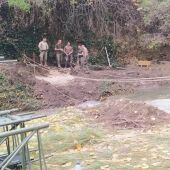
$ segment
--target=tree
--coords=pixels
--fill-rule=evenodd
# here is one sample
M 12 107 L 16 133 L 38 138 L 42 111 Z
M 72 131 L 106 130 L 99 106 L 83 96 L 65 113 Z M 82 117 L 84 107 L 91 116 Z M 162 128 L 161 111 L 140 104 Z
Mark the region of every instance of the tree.
M 145 34 L 142 35 L 141 40 L 141 45 L 153 49 L 151 48 L 155 48 L 165 46 L 170 46 L 170 0 L 154 0 L 146 1 L 143 0 L 141 6 L 142 4 L 142 9 L 141 11 L 144 17 L 145 27 Z
M 89 41 L 100 38 L 106 36 L 111 36 L 115 40 L 126 35 L 133 37 L 136 32 L 138 25 L 141 19 L 139 13 L 134 5 L 131 0 L 28 0 L 8 0 L 7 5 L 2 5 L 0 9 L 0 15 L 3 20 L 0 27 L 1 35 L 0 39 L 4 41 L 10 40 L 21 52 L 26 49 L 27 50 L 26 46 L 30 45 L 30 49 L 33 48 L 44 32 L 47 34 L 51 42 L 55 42 L 57 38 L 70 39 L 75 42 L 77 40 L 81 39 Z M 36 36 L 36 38 L 33 42 L 33 40 Z

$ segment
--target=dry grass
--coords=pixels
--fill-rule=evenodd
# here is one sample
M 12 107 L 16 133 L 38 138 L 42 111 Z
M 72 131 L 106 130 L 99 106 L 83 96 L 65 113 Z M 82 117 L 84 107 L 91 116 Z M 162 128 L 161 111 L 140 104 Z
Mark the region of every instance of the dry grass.
M 80 110 L 73 108 L 68 108 L 63 110 L 59 113 L 53 115 L 47 118 L 43 119 L 43 121 L 49 121 L 51 126 L 48 130 L 43 133 L 44 144 L 44 148 L 46 155 L 53 155 L 47 159 L 47 165 L 50 170 L 69 170 L 73 169 L 76 161 L 80 160 L 82 164 L 84 170 L 132 170 L 134 169 L 139 170 L 143 169 L 156 170 L 168 170 L 170 167 L 169 158 L 170 160 L 170 150 L 168 144 L 170 141 L 170 126 L 166 126 L 145 132 L 134 130 L 123 130 L 109 131 L 92 124 L 87 120 L 83 116 Z M 79 150 L 76 149 L 76 143 L 81 144 L 81 149 Z

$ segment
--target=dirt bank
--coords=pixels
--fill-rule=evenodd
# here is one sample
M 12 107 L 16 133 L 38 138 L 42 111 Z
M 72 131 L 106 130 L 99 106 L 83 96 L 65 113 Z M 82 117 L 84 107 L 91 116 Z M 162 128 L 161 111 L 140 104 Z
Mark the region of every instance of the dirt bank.
M 146 81 L 126 82 L 106 81 L 102 79 L 106 79 L 109 80 L 113 79 L 117 80 L 124 79 L 133 79 L 169 76 L 170 74 L 169 64 L 168 62 L 164 64 L 154 65 L 149 68 L 141 68 L 134 66 L 128 66 L 120 70 L 108 70 L 108 69 L 96 71 L 90 69 L 88 74 L 87 74 L 80 70 L 76 74 L 71 75 L 71 69 L 62 69 L 58 70 L 54 67 L 48 67 L 49 70 L 43 70 L 36 69 L 36 74 L 34 74 L 34 70 L 32 66 L 27 66 L 17 63 L 16 64 L 0 65 L 0 69 L 10 78 L 11 83 L 17 81 L 21 82 L 27 86 L 32 89 L 34 99 L 38 100 L 41 104 L 41 108 L 49 108 L 62 107 L 71 105 L 75 105 L 82 102 L 89 100 L 99 100 L 104 99 L 109 96 L 116 95 L 124 95 L 128 93 L 134 93 L 135 89 L 163 86 L 167 86 L 170 82 L 169 80 L 165 81 Z
M 150 128 L 156 125 L 165 124 L 170 123 L 170 115 L 153 107 L 141 102 L 136 102 L 126 99 L 122 99 L 116 100 L 111 97 L 110 97 L 97 108 L 92 110 L 89 110 L 85 113 L 89 116 L 93 118 L 93 120 L 96 120 L 96 122 L 104 124 L 104 126 L 116 128 Z
M 36 76 L 36 84 L 34 87 L 35 95 L 40 99 L 45 100 L 45 107 L 61 107 L 70 105 L 74 105 L 88 100 L 99 100 L 104 99 L 109 96 L 124 95 L 130 93 L 134 93 L 136 89 L 144 88 L 151 88 L 155 87 L 165 86 L 169 85 L 170 81 L 169 80 L 157 81 L 151 79 L 150 81 L 142 81 L 130 82 L 126 81 L 122 82 L 110 81 L 105 81 L 104 79 L 110 80 L 114 79 L 116 80 L 124 79 L 128 80 L 133 78 L 134 79 L 160 77 L 166 76 L 170 75 L 170 71 L 168 68 L 168 63 L 164 64 L 154 65 L 150 68 L 141 68 L 134 66 L 128 66 L 121 70 L 106 70 L 108 69 L 98 71 L 90 70 L 88 74 L 87 74 L 80 70 L 75 74 L 71 75 L 71 71 L 68 69 L 64 69 L 58 70 L 53 67 L 50 68 L 51 70 L 47 76 L 43 76 L 39 75 Z

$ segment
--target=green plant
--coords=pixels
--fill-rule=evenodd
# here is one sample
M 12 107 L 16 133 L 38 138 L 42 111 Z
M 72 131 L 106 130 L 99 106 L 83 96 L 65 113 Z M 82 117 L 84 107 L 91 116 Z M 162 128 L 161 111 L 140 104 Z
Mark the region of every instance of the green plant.
M 20 8 L 21 10 L 28 11 L 30 8 L 31 7 L 27 0 L 8 0 L 9 7 L 10 6 L 14 6 Z
M 107 48 L 112 61 L 114 57 L 115 59 L 116 45 L 113 41 L 112 36 L 109 37 L 108 35 L 113 35 L 113 23 L 117 23 L 120 27 L 126 30 L 127 25 L 131 25 L 132 23 L 137 22 L 137 18 L 139 18 L 139 14 L 136 9 L 131 2 L 121 3 L 125 0 L 116 0 L 113 2 L 109 0 L 102 0 L 97 3 L 92 1 L 86 0 L 74 0 L 76 1 L 68 0 L 49 1 L 47 0 L 8 0 L 9 3 L 1 6 L 0 9 L 0 32 L 2 36 L 0 36 L 0 51 L 8 57 L 15 58 L 19 56 L 24 52 L 31 56 L 33 52 L 38 54 L 37 44 L 42 38 L 45 32 L 49 42 L 50 48 L 50 57 L 53 57 L 54 53 L 54 45 L 57 39 L 62 39 L 65 41 L 69 40 L 75 43 L 78 40 L 83 40 L 88 49 L 94 48 L 98 49 L 99 53 L 99 57 L 95 62 L 103 65 L 107 65 L 107 62 L 105 52 L 100 53 L 100 52 L 104 44 Z M 117 29 L 117 33 L 118 31 L 121 35 L 121 31 Z
M 99 86 L 99 88 L 98 89 L 101 97 L 106 96 L 108 96 L 112 95 L 112 83 L 103 81 Z
M 26 86 L 23 84 L 19 82 L 13 81 L 8 79 L 4 74 L 0 73 L 0 110 L 2 110 L 14 108 L 19 108 L 23 110 L 33 110 L 39 108 L 40 104 L 35 98 L 34 100 L 33 93 L 30 87 Z
M 113 65 L 115 65 L 113 64 L 117 62 L 117 50 L 118 46 L 114 41 L 112 37 L 108 36 L 105 36 L 100 39 L 99 39 L 94 43 L 93 48 L 97 49 L 98 53 L 97 56 L 90 56 L 89 59 L 89 63 L 93 65 L 97 64 L 98 65 L 108 65 L 107 54 L 106 55 L 106 50 L 107 48 L 107 52 L 109 56 L 111 64 Z

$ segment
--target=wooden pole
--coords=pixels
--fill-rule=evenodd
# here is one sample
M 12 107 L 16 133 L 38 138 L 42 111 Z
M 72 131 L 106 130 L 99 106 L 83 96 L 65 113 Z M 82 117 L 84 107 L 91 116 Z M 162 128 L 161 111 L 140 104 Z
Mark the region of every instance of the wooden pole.
M 110 59 L 108 53 L 106 46 L 105 48 L 106 54 L 109 66 L 110 68 L 111 66 Z

